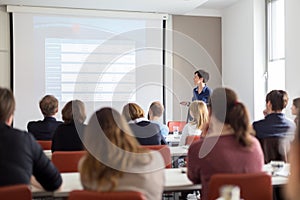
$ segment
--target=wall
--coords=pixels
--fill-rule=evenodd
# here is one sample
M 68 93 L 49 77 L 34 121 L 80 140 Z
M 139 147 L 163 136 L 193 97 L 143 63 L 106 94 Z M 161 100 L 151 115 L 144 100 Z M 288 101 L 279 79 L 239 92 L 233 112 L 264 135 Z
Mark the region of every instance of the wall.
M 3 87 L 10 87 L 10 42 L 9 23 L 9 16 L 5 11 L 5 7 L 0 6 L 0 86 Z
M 300 17 L 299 9 L 300 7 L 300 0 L 286 0 L 285 2 L 286 26 L 285 30 L 286 54 L 286 78 L 285 76 L 286 84 L 286 89 L 289 93 L 290 101 L 286 112 L 289 117 L 293 117 L 290 113 L 290 108 L 292 104 L 292 99 L 300 96 L 300 81 L 299 77 L 300 71 L 299 55 L 300 37 L 299 39 L 300 33 L 299 19 Z
M 224 86 L 226 86 L 236 91 L 240 99 L 247 107 L 250 113 L 251 119 L 262 117 L 261 115 L 264 103 L 264 80 L 262 79 L 265 66 L 265 60 L 264 56 L 265 46 L 264 37 L 265 33 L 264 26 L 264 5 L 263 1 L 255 0 L 242 0 L 244 1 L 239 1 L 233 5 L 223 10 L 222 21 L 222 58 L 223 56 L 222 65 L 222 74 Z
M 221 84 L 221 63 L 222 59 L 221 34 L 221 18 L 217 17 L 181 16 L 175 15 L 173 18 L 173 120 L 186 120 L 187 114 L 187 107 L 179 105 L 180 101 L 191 101 L 192 95 L 192 89 L 194 88 L 193 81 L 194 72 L 199 69 L 207 70 L 210 74 L 210 79 L 208 82 L 208 87 L 214 88 Z

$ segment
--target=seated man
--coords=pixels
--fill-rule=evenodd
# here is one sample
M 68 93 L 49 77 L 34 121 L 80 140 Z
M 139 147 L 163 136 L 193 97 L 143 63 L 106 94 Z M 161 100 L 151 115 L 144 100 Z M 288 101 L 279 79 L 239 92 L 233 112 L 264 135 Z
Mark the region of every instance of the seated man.
M 293 138 L 295 130 L 295 126 L 294 122 L 290 120 L 286 117 L 282 111 L 287 105 L 288 99 L 287 92 L 280 90 L 273 90 L 267 94 L 266 99 L 266 108 L 263 112 L 266 114 L 264 119 L 257 121 L 253 123 L 253 127 L 256 132 L 256 136 L 259 140 L 262 146 L 263 151 L 265 159 L 265 163 L 268 163 L 272 160 L 278 160 L 287 161 L 287 153 L 289 150 L 289 144 Z
M 148 119 L 152 122 L 158 125 L 159 125 L 161 133 L 164 138 L 166 138 L 169 133 L 169 129 L 168 126 L 160 122 L 159 120 L 162 115 L 164 111 L 164 107 L 163 106 L 159 101 L 154 101 L 156 102 L 152 102 L 149 108 L 148 115 Z
M 46 156 L 40 146 L 29 133 L 12 128 L 11 126 L 13 119 L 13 115 L 15 108 L 15 101 L 11 91 L 0 87 L 0 162 L 0 186 L 4 186 L 20 184 L 30 184 L 32 176 L 32 174 L 45 190 L 53 191 L 59 188 L 62 183 L 62 179 L 60 173 L 52 163 Z
M 59 125 L 63 123 L 61 122 L 56 120 L 54 116 L 55 116 L 58 111 L 58 101 L 54 96 L 50 95 L 45 95 L 39 103 L 40 109 L 43 115 L 44 115 L 44 119 L 42 120 L 29 122 L 27 126 L 28 132 L 32 133 L 36 140 L 52 140 L 52 139 L 54 132 L 58 126 Z

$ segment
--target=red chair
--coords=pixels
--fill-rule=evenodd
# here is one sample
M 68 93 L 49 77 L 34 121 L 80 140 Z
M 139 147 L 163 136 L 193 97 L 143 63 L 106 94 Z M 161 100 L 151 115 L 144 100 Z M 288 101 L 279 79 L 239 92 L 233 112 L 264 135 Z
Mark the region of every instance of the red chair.
M 189 135 L 191 136 L 187 136 L 186 141 L 185 145 L 186 143 L 186 145 L 190 145 L 194 142 L 198 141 L 200 139 L 200 135 Z
M 179 128 L 179 132 L 182 132 L 183 128 L 186 124 L 186 122 L 184 121 L 170 121 L 167 123 L 168 129 L 169 127 L 169 132 L 172 132 L 173 134 L 173 128 L 174 126 L 178 126 Z
M 37 141 L 41 146 L 43 150 L 51 150 L 52 142 L 51 140 L 37 140 Z
M 239 186 L 241 195 L 240 196 L 241 199 L 250 200 L 272 200 L 273 198 L 272 184 L 271 180 L 271 176 L 265 173 L 261 172 L 262 173 L 255 173 L 233 174 L 216 174 L 211 177 L 209 184 L 208 196 L 208 200 L 213 200 L 217 199 L 220 195 L 220 188 L 225 185 L 234 185 Z
M 69 193 L 69 197 L 68 200 L 146 200 L 146 199 L 142 193 L 133 191 L 124 191 L 104 192 L 91 191 L 83 190 L 74 190 Z
M 168 168 L 172 168 L 172 161 L 171 154 L 169 146 L 165 145 L 143 145 L 144 148 L 147 148 L 152 150 L 159 151 L 161 154 L 163 158 L 165 163 L 165 167 Z
M 30 200 L 32 199 L 32 195 L 31 191 L 28 186 L 29 185 L 22 184 L 18 185 L 4 186 L 0 187 L 0 195 L 1 199 L 6 200 Z
M 61 173 L 66 172 L 78 172 L 78 165 L 79 161 L 86 153 L 86 151 L 55 151 L 54 153 L 53 151 L 52 157 L 51 159 L 53 163 Z

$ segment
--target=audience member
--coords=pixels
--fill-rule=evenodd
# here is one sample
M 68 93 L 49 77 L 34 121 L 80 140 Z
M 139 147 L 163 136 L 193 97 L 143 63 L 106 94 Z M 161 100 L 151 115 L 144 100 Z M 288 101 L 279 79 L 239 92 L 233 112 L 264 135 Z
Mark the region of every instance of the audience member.
M 295 119 L 294 120 L 295 124 L 298 125 L 298 117 L 297 115 L 300 110 L 299 107 L 300 109 L 300 97 L 298 98 L 293 99 L 293 103 L 291 109 L 291 111 L 292 115 L 296 115 Z
M 148 115 L 149 120 L 154 123 L 158 125 L 159 125 L 161 133 L 164 138 L 166 138 L 169 133 L 169 129 L 168 126 L 160 122 L 159 120 L 162 115 L 164 111 L 164 107 L 163 106 L 159 101 L 154 101 L 156 102 L 152 102 L 149 108 Z
M 138 191 L 145 195 L 146 199 L 157 200 L 161 200 L 164 184 L 164 160 L 158 151 L 149 151 L 148 149 L 141 147 L 137 140 L 136 140 L 124 118 L 115 110 L 111 108 L 102 108 L 92 115 L 84 134 L 84 142 L 88 151 L 87 155 L 80 161 L 79 168 L 83 188 L 88 190 L 103 191 Z
M 62 110 L 62 117 L 64 121 L 64 123 L 58 126 L 54 134 L 52 141 L 52 146 L 51 148 L 52 152 L 57 151 L 77 151 L 84 150 L 84 146 L 81 139 L 85 127 L 84 123 L 86 116 L 85 107 L 83 102 L 79 100 L 72 100 L 74 101 L 69 101 L 64 107 Z
M 149 121 L 149 120 L 145 118 L 144 112 L 143 110 L 138 104 L 134 103 L 127 103 L 123 108 L 122 114 L 128 122 L 131 129 L 136 138 L 142 146 L 143 145 L 156 145 L 167 144 L 167 143 L 161 133 L 158 125 Z
M 4 186 L 20 184 L 30 184 L 32 174 L 45 190 L 53 191 L 59 188 L 63 182 L 59 172 L 52 163 L 46 156 L 40 146 L 35 140 L 32 135 L 27 132 L 12 128 L 11 126 L 13 119 L 13 115 L 15 108 L 15 102 L 14 97 L 11 91 L 4 88 L 0 88 L 0 162 L 0 186 Z
M 298 200 L 300 196 L 300 128 L 298 123 L 295 136 L 295 140 L 292 142 L 291 147 L 289 154 L 290 172 L 289 179 L 288 177 L 288 182 L 285 188 L 285 192 L 286 200 Z M 300 113 L 298 110 L 297 115 L 298 119 L 300 117 Z
M 206 105 L 205 102 L 196 100 L 191 103 L 189 108 L 190 116 L 192 117 L 192 121 L 191 121 L 184 126 L 180 140 L 179 145 L 179 146 L 186 145 L 186 139 L 188 136 L 197 135 L 201 135 L 202 131 L 202 129 L 204 126 L 208 121 L 208 110 Z
M 56 129 L 62 122 L 56 120 L 55 116 L 58 111 L 58 100 L 52 95 L 47 95 L 43 97 L 39 103 L 40 109 L 44 117 L 44 119 L 42 120 L 29 122 L 27 125 L 28 132 L 32 133 L 36 140 L 51 140 Z
M 278 160 L 287 161 L 287 153 L 289 150 L 289 142 L 293 139 L 295 128 L 295 124 L 284 115 L 283 110 L 287 106 L 288 100 L 288 96 L 286 92 L 282 90 L 272 90 L 267 94 L 266 99 L 266 115 L 264 119 L 257 121 L 253 122 L 253 127 L 256 132 L 256 136 L 259 140 L 261 144 L 264 153 L 265 163 L 268 163 L 272 160 Z
M 206 136 L 198 141 L 191 144 L 188 153 L 188 167 L 187 174 L 189 179 L 195 184 L 202 183 L 201 196 L 201 200 L 207 200 L 208 184 L 211 176 L 217 173 L 253 173 L 262 171 L 263 164 L 263 152 L 257 139 L 253 136 L 254 132 L 251 127 L 248 112 L 244 104 L 238 101 L 236 93 L 230 89 L 226 88 L 218 88 L 213 91 L 210 101 L 210 115 L 209 124 Z

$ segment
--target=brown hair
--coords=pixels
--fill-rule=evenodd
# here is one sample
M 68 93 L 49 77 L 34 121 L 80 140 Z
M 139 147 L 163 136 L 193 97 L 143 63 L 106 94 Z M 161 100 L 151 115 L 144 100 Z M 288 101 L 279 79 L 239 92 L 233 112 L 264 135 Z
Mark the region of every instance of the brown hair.
M 43 115 L 47 117 L 55 115 L 58 111 L 58 100 L 52 95 L 46 95 L 41 99 L 39 103 L 40 109 Z
M 297 98 L 293 99 L 293 104 L 298 110 L 300 107 L 300 98 Z
M 134 120 L 139 118 L 144 117 L 144 112 L 143 110 L 138 104 L 134 103 L 129 103 L 127 104 L 123 107 L 123 109 L 122 114 L 125 118 L 127 121 Z
M 9 119 L 11 115 L 13 115 L 15 108 L 15 100 L 13 94 L 10 89 L 2 88 L 0 86 L 0 122 L 4 122 L 4 123 Z
M 151 161 L 151 155 L 148 149 L 141 147 L 131 131 L 123 116 L 122 116 L 115 110 L 111 108 L 102 108 L 93 114 L 88 124 L 83 137 L 85 145 L 89 151 L 88 152 L 80 167 L 81 182 L 94 183 L 95 178 L 98 186 L 107 186 L 111 192 L 118 184 L 118 179 L 125 173 L 122 171 L 132 167 L 137 161 L 145 164 Z M 146 157 L 140 157 L 138 153 L 146 153 Z
M 209 73 L 205 71 L 200 69 L 200 70 L 195 71 L 194 74 L 198 76 L 199 78 L 203 78 L 203 82 L 206 83 L 208 82 L 209 78 Z
M 193 124 L 196 124 L 197 128 L 202 130 L 203 126 L 208 122 L 208 110 L 205 102 L 196 100 L 192 102 L 189 107 L 190 112 L 193 118 L 194 119 L 190 122 Z
M 85 107 L 83 102 L 79 100 L 72 100 L 67 103 L 62 110 L 62 119 L 63 119 L 66 124 L 67 122 L 67 124 L 75 121 L 81 123 L 82 123 L 85 121 L 86 117 Z
M 241 145 L 246 146 L 251 146 L 250 134 L 254 134 L 254 132 L 250 125 L 249 115 L 247 110 L 243 103 L 239 102 L 238 101 L 236 93 L 232 90 L 227 88 L 216 88 L 213 92 L 210 99 L 210 105 L 211 113 L 215 116 L 217 120 L 226 124 L 230 125 L 233 130 L 237 140 Z
M 149 110 L 153 111 L 152 112 L 152 115 L 157 117 L 161 117 L 164 111 L 164 108 L 162 104 L 158 101 L 153 101 L 155 102 L 152 102 L 149 108 Z
M 287 106 L 288 102 L 288 96 L 286 91 L 280 90 L 271 90 L 266 96 L 266 103 L 270 102 L 272 106 L 272 111 L 282 111 Z

